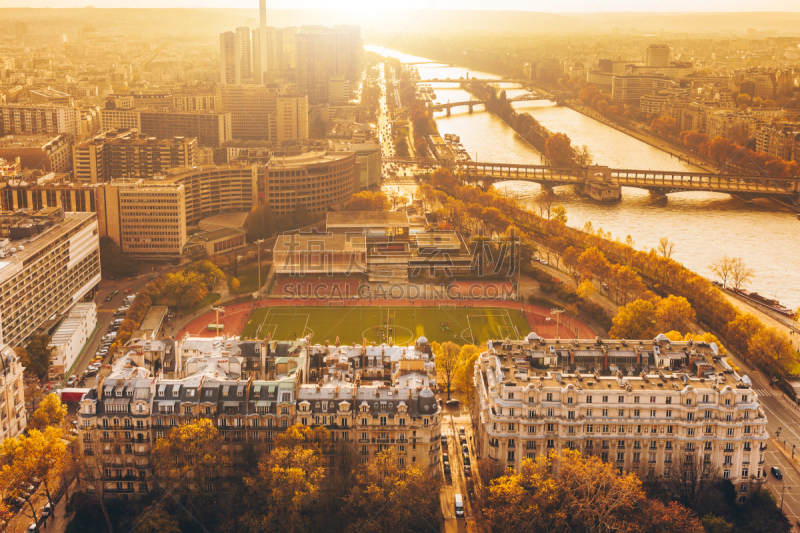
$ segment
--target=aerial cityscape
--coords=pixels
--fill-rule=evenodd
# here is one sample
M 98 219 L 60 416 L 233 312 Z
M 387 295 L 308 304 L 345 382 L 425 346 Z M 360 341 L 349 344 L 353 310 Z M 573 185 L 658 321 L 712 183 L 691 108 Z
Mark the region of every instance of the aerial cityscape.
M 800 533 L 800 18 L 800 5 L 783 0 L 749 4 L 712 0 L 653 2 L 567 0 L 556 6 L 533 2 L 302 0 L 290 6 L 264 0 L 101 0 L 97 3 L 0 0 L 0 492 L 0 532 L 557 533 Z

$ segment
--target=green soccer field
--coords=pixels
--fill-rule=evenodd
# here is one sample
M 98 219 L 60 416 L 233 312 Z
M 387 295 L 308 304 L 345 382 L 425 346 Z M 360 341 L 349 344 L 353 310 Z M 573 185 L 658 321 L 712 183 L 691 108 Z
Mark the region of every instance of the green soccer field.
M 479 344 L 490 339 L 523 338 L 531 331 L 526 319 L 519 310 L 500 308 L 438 308 L 390 307 L 266 307 L 255 310 L 241 335 L 242 339 L 264 339 L 268 333 L 275 340 L 292 340 L 311 333 L 313 343 L 335 342 L 337 335 L 342 344 L 361 344 L 364 338 L 377 344 L 391 340 L 396 344 L 411 343 L 420 336 L 424 336 L 431 342 L 451 341 L 461 345 L 470 343 Z

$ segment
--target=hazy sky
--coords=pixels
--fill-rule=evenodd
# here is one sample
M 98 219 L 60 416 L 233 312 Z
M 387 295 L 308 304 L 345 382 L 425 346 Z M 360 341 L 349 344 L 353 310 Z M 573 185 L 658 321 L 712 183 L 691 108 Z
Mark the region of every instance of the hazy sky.
M 382 8 L 433 9 L 471 9 L 514 10 L 552 12 L 608 12 L 612 11 L 659 12 L 675 12 L 698 11 L 704 12 L 723 11 L 800 11 L 800 0 L 763 0 L 756 2 L 749 0 L 562 0 L 558 1 L 526 0 L 319 0 L 294 0 L 290 2 L 273 0 L 267 0 L 268 9 L 304 9 L 327 8 L 362 10 L 373 10 Z M 207 8 L 257 8 L 259 0 L 0 0 L 0 7 L 82 7 L 90 4 L 96 7 L 141 7 L 156 8 L 160 7 Z

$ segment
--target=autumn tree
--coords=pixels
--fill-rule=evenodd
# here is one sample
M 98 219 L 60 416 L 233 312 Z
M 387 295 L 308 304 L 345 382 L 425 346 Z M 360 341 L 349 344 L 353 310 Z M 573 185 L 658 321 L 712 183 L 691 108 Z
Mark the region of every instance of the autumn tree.
M 376 533 L 407 532 L 438 530 L 441 507 L 439 493 L 440 479 L 432 476 L 424 465 L 412 464 L 401 465 L 399 461 L 407 459 L 392 450 L 378 453 L 374 459 L 362 469 L 358 476 L 357 484 L 345 499 L 343 514 L 345 526 L 341 529 L 347 533 L 355 533 L 367 531 Z
M 760 329 L 748 342 L 748 351 L 753 362 L 772 376 L 784 376 L 791 373 L 796 362 L 796 358 L 790 340 L 786 334 L 773 327 Z
M 431 347 L 435 357 L 435 364 L 437 372 L 437 379 L 441 380 L 446 388 L 448 401 L 450 400 L 452 387 L 459 369 L 462 363 L 460 346 L 450 341 L 447 341 L 441 345 L 437 342 L 432 342 Z
M 617 314 L 612 320 L 613 325 L 609 333 L 612 338 L 637 339 L 651 339 L 655 337 L 657 330 L 655 326 L 656 314 L 656 310 L 654 305 L 650 301 L 638 299 L 619 309 Z
M 597 247 L 591 247 L 579 256 L 577 266 L 579 271 L 583 277 L 591 280 L 595 279 L 602 280 L 606 279 L 610 272 L 611 266 L 609 262 Z
M 151 458 L 154 487 L 154 491 L 169 494 L 195 509 L 202 519 L 210 521 L 214 512 L 215 492 L 220 488 L 215 486 L 229 467 L 226 455 L 219 453 L 222 439 L 218 430 L 209 418 L 200 418 L 172 428 L 163 438 L 156 440 L 151 453 Z
M 317 497 L 325 471 L 322 454 L 322 448 L 330 444 L 330 434 L 324 427 L 312 428 L 298 424 L 291 427 L 277 440 L 271 453 L 259 461 L 257 472 L 244 478 L 249 506 L 238 522 L 245 531 L 301 533 L 312 530 L 309 516 L 307 510 L 312 500 Z
M 52 393 L 45 397 L 31 417 L 28 427 L 35 429 L 43 429 L 50 426 L 60 426 L 67 414 L 67 408 L 56 394 Z
M 276 223 L 268 202 L 264 202 L 253 207 L 248 214 L 245 220 L 244 226 L 248 243 L 261 239 L 267 239 L 273 237 L 276 231 Z
M 562 225 L 566 225 L 568 220 L 567 217 L 567 212 L 565 207 L 561 205 L 556 205 L 552 210 L 552 220 Z
M 548 159 L 555 165 L 568 165 L 572 164 L 573 152 L 570 139 L 565 133 L 555 133 L 549 137 L 545 143 L 545 153 Z
M 573 157 L 574 163 L 578 166 L 583 167 L 587 167 L 592 165 L 594 161 L 591 153 L 589 148 L 585 145 L 581 145 L 580 147 L 573 147 Z
M 51 355 L 53 348 L 49 347 L 50 339 L 50 335 L 34 333 L 28 339 L 28 341 L 24 348 L 18 348 L 16 352 L 25 368 L 25 373 L 34 376 L 39 379 L 45 379 L 49 373 Z
M 754 315 L 747 313 L 736 315 L 736 318 L 728 323 L 726 329 L 726 333 L 729 345 L 738 354 L 748 360 L 750 345 L 749 344 L 751 339 L 764 329 L 764 324 Z
M 387 211 L 390 205 L 388 197 L 384 193 L 380 192 L 362 191 L 352 196 L 346 207 L 346 210 L 351 211 Z
M 461 347 L 459 357 L 461 363 L 456 373 L 454 380 L 454 385 L 457 390 L 465 396 L 468 404 L 472 403 L 475 393 L 474 380 L 474 366 L 480 354 L 480 350 L 474 345 L 469 344 Z
M 688 330 L 690 326 L 696 319 L 695 313 L 687 299 L 681 296 L 671 295 L 659 301 L 656 305 L 656 329 L 661 332 L 675 330 L 685 334 Z

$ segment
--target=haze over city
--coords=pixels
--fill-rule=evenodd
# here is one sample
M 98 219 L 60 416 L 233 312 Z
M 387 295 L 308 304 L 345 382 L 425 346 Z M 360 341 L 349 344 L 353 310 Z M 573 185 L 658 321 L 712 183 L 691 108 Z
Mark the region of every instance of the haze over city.
M 788 533 L 800 529 L 800 12 L 798 2 L 574 0 L 564 2 L 417 0 L 403 2 L 298 0 L 289 6 L 265 0 L 97 0 L 92 3 L 0 0 L 0 449 L 0 532 L 109 532 L 483 532 Z

